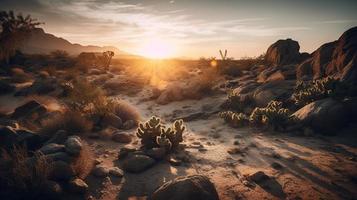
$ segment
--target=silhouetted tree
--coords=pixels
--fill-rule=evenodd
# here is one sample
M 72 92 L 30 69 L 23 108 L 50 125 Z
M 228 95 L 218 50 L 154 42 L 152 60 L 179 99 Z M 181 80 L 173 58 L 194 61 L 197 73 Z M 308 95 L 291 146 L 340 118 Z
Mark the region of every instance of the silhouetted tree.
M 113 56 L 114 56 L 114 52 L 112 51 L 105 51 L 107 52 L 103 52 L 104 62 L 105 60 L 104 67 L 107 71 L 109 68 L 110 63 Z
M 5 12 L 7 11 L 0 11 L 0 22 L 1 26 L 0 41 L 0 61 L 4 61 L 8 63 L 10 57 L 15 54 L 16 50 L 22 45 L 29 34 L 36 26 L 42 24 L 36 21 L 38 20 L 31 18 L 30 14 L 25 17 L 21 14 L 15 15 L 13 11 Z

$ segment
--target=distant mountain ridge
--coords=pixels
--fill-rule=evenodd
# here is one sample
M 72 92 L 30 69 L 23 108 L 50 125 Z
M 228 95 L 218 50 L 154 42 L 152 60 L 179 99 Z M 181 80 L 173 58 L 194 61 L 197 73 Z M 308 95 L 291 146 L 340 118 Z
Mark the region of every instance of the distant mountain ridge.
M 111 46 L 104 46 L 104 47 L 89 45 L 90 46 L 85 46 L 78 44 L 74 44 L 65 39 L 56 36 L 45 32 L 42 28 L 37 28 L 32 31 L 29 39 L 25 43 L 21 49 L 22 52 L 30 54 L 47 54 L 52 51 L 59 50 L 63 50 L 74 56 L 79 54 L 82 52 L 96 52 L 113 51 L 116 57 L 137 57 L 123 51 L 122 51 L 115 47 Z

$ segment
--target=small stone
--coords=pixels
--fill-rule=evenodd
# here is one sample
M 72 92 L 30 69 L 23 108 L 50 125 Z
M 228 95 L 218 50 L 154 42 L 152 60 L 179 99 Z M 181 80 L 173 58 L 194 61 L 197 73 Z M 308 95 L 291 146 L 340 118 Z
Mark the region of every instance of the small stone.
M 239 145 L 241 143 L 237 140 L 232 143 L 235 145 Z
M 166 155 L 166 149 L 164 148 L 159 148 L 155 147 L 146 151 L 146 155 L 147 155 L 157 160 L 159 160 L 163 159 Z
M 103 162 L 101 159 L 95 159 L 94 162 L 95 165 L 97 165 Z
M 148 156 L 144 155 L 132 155 L 124 161 L 123 165 L 123 169 L 126 171 L 130 172 L 137 173 L 144 171 L 154 165 L 155 161 L 155 160 Z
M 128 130 L 133 128 L 136 127 L 136 122 L 133 120 L 126 120 L 128 121 L 124 122 L 123 127 L 123 129 Z
M 276 162 L 273 162 L 271 165 L 274 169 L 279 170 L 283 168 L 284 167 L 280 164 Z
M 129 134 L 116 132 L 117 133 L 113 133 L 112 138 L 113 141 L 121 143 L 130 143 L 132 140 L 131 136 Z
M 66 152 L 72 155 L 79 155 L 79 154 L 81 150 L 83 145 L 82 144 L 81 139 L 77 136 L 71 136 L 66 140 L 65 144 L 65 148 Z
M 197 150 L 201 152 L 206 152 L 208 150 L 206 148 L 202 147 L 201 147 Z
M 261 183 L 270 179 L 270 177 L 263 172 L 261 171 L 259 171 L 250 176 L 249 177 L 251 180 L 259 184 L 260 183 Z
M 94 176 L 99 177 L 104 177 L 108 175 L 109 173 L 109 169 L 107 167 L 101 166 L 96 166 L 93 170 L 92 172 Z
M 174 158 L 170 158 L 169 161 L 170 164 L 174 166 L 180 166 L 182 163 L 182 161 Z
M 121 169 L 117 167 L 113 167 L 109 170 L 109 174 L 110 174 L 117 177 L 123 177 L 124 175 L 123 169 L 122 171 Z
M 241 149 L 240 148 L 236 148 L 235 147 L 231 148 L 228 150 L 226 151 L 230 154 L 242 154 L 243 153 Z
M 54 143 L 49 143 L 51 144 L 48 144 L 40 148 L 39 151 L 43 153 L 44 154 L 50 154 L 58 152 L 63 152 L 65 150 L 65 146 L 63 145 L 58 144 Z
M 88 186 L 82 179 L 78 178 L 71 180 L 68 185 L 69 187 L 68 189 L 72 192 L 74 193 L 83 194 L 87 192 L 88 190 Z

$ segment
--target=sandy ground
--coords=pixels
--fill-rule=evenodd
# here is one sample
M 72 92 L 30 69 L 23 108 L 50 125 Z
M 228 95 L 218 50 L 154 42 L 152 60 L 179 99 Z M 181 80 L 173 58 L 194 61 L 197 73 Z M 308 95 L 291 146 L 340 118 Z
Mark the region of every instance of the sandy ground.
M 316 136 L 312 137 L 294 136 L 288 133 L 267 133 L 252 128 L 234 129 L 226 125 L 217 115 L 213 114 L 206 119 L 199 119 L 194 121 L 186 122 L 187 130 L 184 136 L 185 151 L 181 153 L 186 159 L 180 166 L 172 166 L 166 161 L 162 161 L 140 174 L 125 173 L 124 178 L 109 177 L 102 179 L 91 176 L 87 177 L 86 181 L 90 187 L 90 193 L 91 199 L 111 200 L 116 199 L 122 200 L 129 199 L 145 199 L 162 184 L 179 176 L 195 174 L 203 174 L 209 177 L 215 185 L 221 200 L 236 199 L 357 199 L 357 139 L 351 130 L 339 133 L 339 136 L 331 137 Z M 119 96 L 137 107 L 145 120 L 153 115 L 157 116 L 168 122 L 180 117 L 202 112 L 212 112 L 224 99 L 226 95 L 220 95 L 197 100 L 190 100 L 175 102 L 165 105 L 159 105 L 152 101 L 145 101 L 149 94 L 150 87 L 135 95 L 125 96 Z M 131 144 L 125 145 L 114 142 L 109 139 L 87 139 L 97 158 L 107 166 L 119 166 L 117 158 L 119 149 L 125 146 L 138 147 L 140 143 L 135 135 L 136 129 L 125 131 L 133 135 L 133 140 Z M 1 112 L 9 112 L 27 100 L 21 97 L 1 96 L 0 105 L 8 105 L 2 108 Z M 249 180 L 249 176 L 261 170 L 272 179 L 257 184 Z M 43 98 L 41 102 L 54 109 L 57 107 L 56 100 Z M 233 154 L 227 153 L 234 150 Z
M 357 152 L 356 137 L 347 132 L 335 137 L 323 137 L 319 136 L 311 137 L 293 136 L 288 133 L 264 133 L 253 128 L 237 129 L 229 128 L 217 115 L 213 115 L 207 119 L 193 121 L 185 123 L 188 129 L 184 137 L 185 150 L 188 160 L 180 166 L 172 166 L 166 161 L 160 162 L 148 170 L 138 174 L 126 173 L 124 177 L 120 179 L 113 177 L 101 180 L 90 176 L 87 181 L 92 185 L 91 193 L 95 199 L 140 199 L 151 194 L 155 189 L 167 181 L 171 180 L 178 176 L 197 174 L 203 174 L 209 177 L 215 185 L 222 200 L 235 199 L 353 199 L 357 197 L 356 185 L 357 169 L 356 158 Z M 167 105 L 159 105 L 152 101 L 141 101 L 148 91 L 144 91 L 134 97 L 120 96 L 138 107 L 144 118 L 156 115 L 167 121 L 179 117 L 209 109 L 225 98 L 223 95 L 199 100 L 190 100 L 171 103 Z M 108 166 L 118 166 L 117 155 L 118 151 L 123 145 L 107 140 L 88 140 L 98 157 Z M 273 178 L 269 181 L 257 184 L 246 178 L 258 171 L 262 171 Z M 136 138 L 129 146 L 138 146 L 139 143 Z M 232 149 L 236 151 L 233 155 L 227 152 Z M 135 137 L 135 129 L 130 132 Z

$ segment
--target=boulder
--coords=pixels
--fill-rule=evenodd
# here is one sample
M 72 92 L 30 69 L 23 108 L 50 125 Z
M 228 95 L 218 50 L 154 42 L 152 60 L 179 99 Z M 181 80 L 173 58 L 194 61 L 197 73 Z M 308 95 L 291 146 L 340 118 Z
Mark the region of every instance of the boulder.
M 327 98 L 317 101 L 313 102 L 296 111 L 293 115 L 300 120 L 303 125 L 311 127 L 314 131 L 327 134 L 333 134 L 341 128 L 347 125 L 353 119 L 352 115 L 355 115 L 353 111 L 357 109 L 349 108 L 353 103 L 349 101 L 345 102 L 338 101 L 331 98 Z M 354 101 L 353 105 L 355 106 L 357 105 L 357 101 Z
M 38 102 L 34 100 L 32 100 L 16 108 L 14 112 L 12 113 L 12 117 L 15 118 L 25 117 L 29 116 L 33 114 L 36 114 L 41 115 L 47 112 L 47 108 Z
M 344 81 L 353 84 L 357 83 L 357 27 L 353 27 L 342 34 L 340 38 L 336 41 L 324 44 L 312 54 L 312 58 L 299 65 L 297 72 L 297 76 L 299 79 L 307 75 L 311 75 L 314 79 L 328 76 L 332 76 L 336 78 L 339 78 Z
M 29 130 L 23 129 L 17 129 L 16 131 L 18 135 L 18 136 L 16 139 L 17 146 L 18 145 L 26 146 L 28 150 L 32 151 L 37 149 L 41 147 L 43 145 L 44 137 L 40 135 Z
M 70 136 L 66 141 L 64 145 L 65 145 L 65 148 L 66 152 L 70 154 L 71 155 L 75 155 L 73 156 L 79 155 L 79 154 L 81 150 L 83 145 L 81 139 L 77 136 Z
M 114 134 L 113 132 L 112 139 L 113 141 L 121 143 L 130 143 L 132 140 L 131 136 L 129 135 L 131 134 L 116 132 Z
M 300 55 L 299 51 L 300 47 L 298 42 L 291 39 L 287 39 L 285 40 L 279 40 L 273 44 L 269 47 L 266 53 L 265 60 L 266 58 L 267 63 L 272 66 L 280 66 L 290 64 L 295 64 L 299 62 L 300 60 Z
M 144 155 L 140 155 L 134 154 L 136 155 L 131 155 L 123 161 L 123 169 L 126 171 L 134 173 L 138 173 L 144 171 L 154 165 L 155 161 L 155 160 L 148 156 Z
M 106 115 L 102 118 L 101 123 L 102 126 L 111 126 L 117 128 L 122 128 L 123 124 L 122 120 L 121 119 L 121 118 L 116 115 L 112 113 L 110 113 Z
M 87 192 L 89 187 L 88 186 L 83 180 L 79 178 L 76 178 L 72 180 L 68 183 L 68 187 L 69 191 L 70 191 L 74 193 L 83 194 Z
M 289 98 L 292 94 L 294 90 L 295 84 L 296 84 L 294 80 L 286 80 L 282 81 L 278 81 L 268 82 L 258 87 L 257 87 L 252 96 L 257 106 L 261 107 L 265 107 L 270 101 L 275 100 L 285 100 Z
M 60 152 L 64 152 L 65 150 L 65 146 L 63 145 L 58 144 L 54 143 L 49 143 L 51 144 L 48 144 L 40 148 L 39 151 L 43 153 L 44 154 L 50 154 Z
M 173 180 L 166 183 L 160 187 L 154 192 L 152 196 L 152 200 L 210 200 L 219 200 L 218 194 L 213 183 L 206 176 L 198 175 L 193 175 L 191 176 L 179 177 Z

